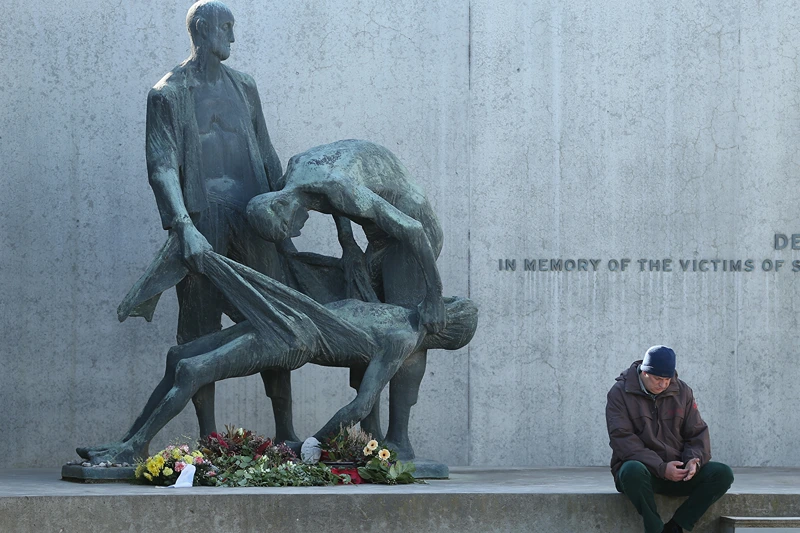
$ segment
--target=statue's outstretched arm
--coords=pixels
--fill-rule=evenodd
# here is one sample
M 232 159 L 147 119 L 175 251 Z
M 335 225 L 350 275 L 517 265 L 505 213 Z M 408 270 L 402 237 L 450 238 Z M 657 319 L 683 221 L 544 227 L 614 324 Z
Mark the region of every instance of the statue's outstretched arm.
M 369 274 L 367 270 L 365 254 L 355 240 L 352 229 L 351 222 L 348 218 L 334 215 L 334 219 L 337 230 L 338 239 L 342 249 L 342 265 L 346 286 L 346 297 L 372 302 L 379 302 L 372 286 Z
M 422 322 L 430 332 L 439 332 L 445 325 L 444 305 L 442 301 L 442 284 L 436 264 L 436 256 L 421 223 L 407 215 L 364 186 L 350 187 L 340 182 L 334 182 L 334 190 L 327 190 L 327 198 L 336 215 L 345 216 L 351 219 L 368 219 L 390 236 L 409 246 L 422 270 L 426 286 L 426 296 L 419 309 Z

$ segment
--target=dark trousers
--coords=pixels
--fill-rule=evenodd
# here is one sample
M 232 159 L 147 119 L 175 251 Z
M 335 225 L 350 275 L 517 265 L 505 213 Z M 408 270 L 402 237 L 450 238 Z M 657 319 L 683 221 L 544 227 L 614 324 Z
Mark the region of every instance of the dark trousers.
M 713 503 L 725 494 L 733 482 L 733 474 L 730 467 L 722 463 L 710 462 L 700 468 L 691 480 L 674 482 L 659 478 L 651 473 L 643 463 L 636 461 L 626 461 L 621 467 L 616 478 L 616 488 L 629 498 L 643 519 L 644 523 L 645 533 L 661 533 L 664 525 L 658 513 L 653 493 L 671 496 L 689 496 L 674 513 L 673 521 L 686 530 L 692 530 L 695 524 Z

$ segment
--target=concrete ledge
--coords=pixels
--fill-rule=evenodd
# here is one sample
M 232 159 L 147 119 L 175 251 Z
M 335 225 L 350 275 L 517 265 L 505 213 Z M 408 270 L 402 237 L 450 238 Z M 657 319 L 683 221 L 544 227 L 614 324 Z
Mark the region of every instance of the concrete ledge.
M 726 525 L 742 527 L 758 528 L 792 527 L 800 529 L 800 517 L 744 517 L 724 516 L 720 518 L 720 524 L 724 526 Z
M 449 467 L 445 464 L 427 459 L 415 459 L 414 461 L 416 469 L 413 475 L 418 479 L 430 480 L 434 479 L 443 480 L 449 479 Z
M 720 518 L 720 529 L 721 533 L 733 533 L 762 532 L 767 533 L 800 532 L 800 517 L 753 517 L 731 516 L 724 516 Z
M 532 469 L 503 469 L 451 468 L 451 480 L 433 481 L 423 485 L 389 487 L 370 485 L 308 488 L 224 489 L 202 487 L 175 490 L 123 484 L 101 485 L 74 484 L 60 481 L 56 470 L 11 471 L 0 474 L 0 531 L 25 533 L 31 531 L 97 532 L 140 531 L 247 532 L 251 531 L 346 532 L 456 531 L 470 533 L 527 531 L 537 533 L 641 533 L 641 521 L 630 503 L 614 490 L 610 474 L 606 468 Z M 719 516 L 800 516 L 800 470 L 735 469 L 736 481 L 730 493 L 717 503 L 697 526 L 694 533 L 718 533 Z M 658 497 L 658 505 L 667 520 L 682 500 Z

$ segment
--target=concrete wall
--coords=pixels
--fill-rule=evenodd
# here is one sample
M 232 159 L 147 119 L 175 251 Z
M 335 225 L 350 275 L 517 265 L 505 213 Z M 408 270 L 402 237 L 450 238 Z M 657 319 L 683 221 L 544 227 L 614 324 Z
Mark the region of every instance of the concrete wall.
M 447 294 L 470 295 L 481 307 L 481 328 L 468 350 L 432 353 L 411 427 L 418 454 L 456 465 L 603 465 L 609 458 L 603 415 L 605 395 L 615 376 L 654 343 L 668 343 L 677 350 L 679 374 L 693 386 L 712 433 L 715 457 L 737 465 L 800 465 L 793 448 L 799 424 L 796 355 L 800 284 L 790 265 L 799 252 L 773 249 L 773 233 L 800 233 L 797 138 L 800 101 L 798 68 L 800 16 L 791 2 L 697 1 L 681 3 L 472 1 L 229 2 L 238 22 L 230 65 L 253 75 L 258 82 L 267 123 L 282 160 L 311 146 L 343 138 L 366 138 L 386 145 L 403 160 L 428 193 L 443 223 L 446 241 L 439 263 Z M 161 304 L 151 325 L 137 318 L 118 325 L 114 309 L 164 239 L 146 176 L 143 147 L 145 98 L 148 88 L 189 53 L 183 19 L 191 1 L 106 3 L 93 0 L 28 2 L 5 0 L 5 27 L 0 33 L 0 177 L 3 187 L 0 215 L 0 466 L 55 466 L 71 458 L 74 445 L 102 442 L 122 435 L 161 376 L 165 352 L 174 341 L 177 307 L 172 294 Z M 298 432 L 310 434 L 350 397 L 346 371 L 308 367 L 293 378 Z M 217 420 L 270 433 L 274 424 L 258 377 L 218 384 Z M 299 243 L 306 249 L 336 252 L 333 225 L 315 216 Z M 753 272 L 683 272 L 679 260 L 755 260 Z M 524 259 L 599 260 L 597 271 L 524 271 Z M 197 432 L 191 406 L 164 429 L 155 446 Z M 672 259 L 672 272 L 640 270 L 639 259 Z M 608 260 L 631 259 L 626 272 L 608 270 Z M 763 259 L 786 261 L 778 272 L 762 270 Z M 500 270 L 498 260 L 516 260 L 516 270 Z

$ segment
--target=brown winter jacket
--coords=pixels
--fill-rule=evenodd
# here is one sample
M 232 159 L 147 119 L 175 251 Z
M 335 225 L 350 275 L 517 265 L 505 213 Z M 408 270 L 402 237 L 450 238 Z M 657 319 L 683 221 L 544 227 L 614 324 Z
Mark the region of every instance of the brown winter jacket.
M 685 461 L 698 457 L 701 467 L 711 459 L 708 427 L 699 414 L 691 388 L 675 376 L 666 390 L 653 399 L 642 391 L 639 380 L 638 369 L 642 361 L 635 362 L 616 378 L 616 382 L 607 395 L 606 420 L 612 450 L 611 471 L 615 478 L 624 461 L 640 461 L 654 474 L 663 479 L 668 461 Z

